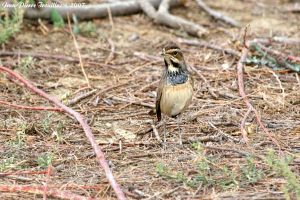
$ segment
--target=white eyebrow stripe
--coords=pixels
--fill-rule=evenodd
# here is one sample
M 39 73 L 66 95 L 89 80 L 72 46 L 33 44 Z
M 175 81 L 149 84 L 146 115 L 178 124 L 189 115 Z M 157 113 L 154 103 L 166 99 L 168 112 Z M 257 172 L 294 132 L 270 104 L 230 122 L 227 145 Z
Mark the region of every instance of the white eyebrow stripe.
M 179 52 L 181 50 L 179 49 L 171 49 L 164 52 L 168 53 Z

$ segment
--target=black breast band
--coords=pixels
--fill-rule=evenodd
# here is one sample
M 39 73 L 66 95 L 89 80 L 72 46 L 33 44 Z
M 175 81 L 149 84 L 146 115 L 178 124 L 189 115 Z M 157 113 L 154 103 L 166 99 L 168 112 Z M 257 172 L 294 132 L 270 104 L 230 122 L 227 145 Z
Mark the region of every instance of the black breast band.
M 185 72 L 181 70 L 180 71 L 172 72 L 168 71 L 167 74 L 167 82 L 172 85 L 182 84 L 186 82 L 188 79 L 188 74 Z

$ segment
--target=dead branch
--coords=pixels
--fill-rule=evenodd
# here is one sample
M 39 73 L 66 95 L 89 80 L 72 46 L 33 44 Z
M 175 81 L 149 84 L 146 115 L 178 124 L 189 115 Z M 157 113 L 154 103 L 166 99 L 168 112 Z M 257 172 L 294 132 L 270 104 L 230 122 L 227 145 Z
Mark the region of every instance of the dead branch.
M 61 5 L 54 8 L 64 19 L 67 19 L 68 14 L 71 16 L 76 15 L 79 20 L 89 20 L 97 18 L 104 18 L 109 16 L 109 13 L 107 11 L 108 7 L 110 9 L 112 16 L 116 16 L 129 15 L 138 13 L 142 11 L 138 2 L 138 0 L 131 0 L 127 1 L 119 1 L 111 3 L 107 3 L 90 5 L 85 5 L 76 7 L 76 6 L 70 7 L 72 6 Z M 25 9 L 24 18 L 31 19 L 39 19 L 37 18 L 46 19 L 50 19 L 52 7 L 44 7 L 40 9 L 29 8 Z M 161 1 L 162 0 L 149 0 L 150 5 L 157 8 Z M 175 0 L 171 2 L 170 6 L 175 6 L 180 4 L 180 0 Z M 14 10 L 12 8 L 7 8 L 10 13 Z
M 217 46 L 213 44 L 208 43 L 204 41 L 193 39 L 188 39 L 178 38 L 177 41 L 179 43 L 189 45 L 203 47 L 207 48 L 212 49 L 219 52 L 223 52 L 227 54 L 232 55 L 236 57 L 240 57 L 240 53 L 232 49 L 228 49 Z
M 195 36 L 200 37 L 207 33 L 209 31 L 200 25 L 194 23 L 179 17 L 172 15 L 168 11 L 172 2 L 171 0 L 162 0 L 162 1 L 159 7 L 158 11 L 156 11 L 153 5 L 148 1 L 141 0 L 139 1 L 138 1 L 141 7 L 141 8 L 147 16 L 154 20 L 154 22 L 160 24 L 165 25 L 174 29 L 182 29 L 188 33 Z
M 32 91 L 36 93 L 42 97 L 48 100 L 57 106 L 61 108 L 67 113 L 74 117 L 80 124 L 84 130 L 85 134 L 92 146 L 97 158 L 97 160 L 100 164 L 104 170 L 107 178 L 115 192 L 118 198 L 124 200 L 125 198 L 124 194 L 121 189 L 120 187 L 115 180 L 107 162 L 105 158 L 105 156 L 101 149 L 96 142 L 93 134 L 91 129 L 84 118 L 81 114 L 68 107 L 62 103 L 57 99 L 56 98 L 49 95 L 43 91 L 39 89 L 32 84 L 21 76 L 13 71 L 5 67 L 0 66 L 0 71 L 1 71 L 8 74 L 12 77 L 13 77 L 23 84 Z
M 282 10 L 285 12 L 287 12 L 300 13 L 300 4 L 298 3 L 296 3 L 292 5 L 289 5 Z
M 237 27 L 239 26 L 239 23 L 235 20 L 214 10 L 209 7 L 201 0 L 196 0 L 196 1 L 201 9 L 208 13 L 210 15 L 217 20 L 219 20 L 224 22 L 232 26 Z
M 22 185 L 0 185 L 0 191 L 3 192 L 25 192 L 35 194 L 43 195 L 45 191 L 44 190 L 45 187 L 44 186 L 40 186 Z M 48 189 L 46 192 L 48 196 L 50 196 L 62 199 L 67 199 L 88 200 L 94 200 L 94 198 L 86 197 L 72 193 L 70 192 L 57 189 Z
M 298 38 L 290 38 L 284 37 L 276 36 L 272 38 L 271 41 L 278 42 L 278 43 L 282 43 L 292 45 L 300 45 L 300 39 Z
M 0 100 L 0 104 L 5 105 L 9 107 L 15 108 L 18 109 L 33 110 L 37 110 L 50 111 L 54 111 L 61 112 L 64 110 L 60 108 L 48 107 L 35 107 L 20 105 L 13 104 L 2 100 Z
M 241 97 L 242 97 L 245 103 L 248 108 L 248 110 L 250 110 L 254 112 L 258 123 L 260 127 L 267 136 L 281 149 L 281 148 L 278 142 L 275 138 L 273 134 L 269 132 L 262 122 L 261 119 L 261 117 L 257 110 L 256 110 L 250 102 L 245 92 L 244 81 L 243 79 L 244 63 L 247 57 L 248 51 L 248 50 L 245 46 L 242 51 L 242 54 L 240 59 L 237 64 L 237 71 L 238 81 L 239 93 Z M 244 133 L 247 133 L 244 126 L 242 125 L 241 126 L 241 131 L 242 131 L 245 142 L 247 143 L 249 140 L 246 134 Z M 242 124 L 245 124 L 246 118 L 250 111 L 247 111 L 247 114 L 243 119 L 241 123 Z

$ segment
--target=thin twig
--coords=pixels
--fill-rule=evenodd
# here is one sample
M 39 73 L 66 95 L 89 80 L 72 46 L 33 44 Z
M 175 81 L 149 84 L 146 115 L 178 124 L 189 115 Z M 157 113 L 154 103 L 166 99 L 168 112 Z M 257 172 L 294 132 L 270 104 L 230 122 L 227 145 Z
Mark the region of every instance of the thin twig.
M 105 156 L 101 149 L 96 142 L 93 134 L 91 129 L 81 114 L 68 107 L 62 103 L 57 99 L 56 98 L 49 95 L 43 91 L 39 89 L 32 84 L 21 76 L 13 71 L 5 67 L 0 66 L 0 71 L 2 71 L 10 75 L 10 76 L 15 78 L 22 83 L 28 88 L 39 95 L 48 100 L 57 106 L 63 109 L 64 111 L 72 116 L 77 119 L 77 120 L 81 125 L 84 130 L 85 134 L 92 146 L 97 158 L 97 160 L 100 164 L 104 170 L 107 178 L 115 192 L 118 198 L 119 199 L 124 200 L 125 198 L 124 194 L 121 189 L 120 187 L 115 180 L 107 162 L 105 158 Z
M 209 122 L 208 123 L 209 125 L 217 131 L 218 131 L 218 133 L 222 136 L 235 142 L 238 142 L 239 144 L 240 140 L 236 138 L 235 138 L 232 136 L 224 132 L 216 127 L 213 123 Z
M 112 14 L 110 6 L 107 6 L 107 10 L 109 19 L 111 25 L 112 31 L 114 28 L 114 24 L 112 16 Z
M 97 90 L 98 89 L 94 89 L 94 90 L 87 92 L 75 97 L 76 98 L 71 99 L 68 103 L 69 106 L 70 104 L 70 106 L 75 104 L 83 99 L 88 97 L 94 94 Z
M 247 143 L 249 142 L 249 137 L 248 139 L 247 135 L 248 134 L 245 128 L 245 126 L 247 118 L 251 112 L 252 111 L 252 107 L 249 107 L 247 111 L 242 119 L 240 127 L 244 141 Z
M 189 66 L 192 71 L 193 71 L 199 76 L 206 86 L 208 91 L 214 98 L 218 99 L 218 94 L 217 96 L 209 83 L 205 77 L 194 67 L 190 65 L 191 66 Z
M 159 135 L 158 131 L 153 122 L 151 122 L 151 126 L 153 130 L 155 136 L 158 141 L 158 142 L 162 143 L 162 141 Z
M 223 52 L 227 54 L 232 55 L 236 57 L 240 57 L 240 53 L 232 49 L 223 48 L 219 46 L 212 44 L 209 43 L 201 40 L 191 39 L 178 38 L 177 41 L 179 43 L 195 46 L 203 47 L 215 50 L 216 51 L 223 53 Z
M 155 108 L 154 104 L 149 104 L 144 102 L 138 101 L 127 99 L 122 98 L 114 96 L 115 97 L 110 98 L 117 101 L 119 101 L 126 102 L 132 104 L 139 105 L 151 108 Z
M 50 111 L 62 112 L 64 110 L 60 108 L 48 107 L 34 107 L 30 106 L 18 105 L 14 104 L 1 100 L 0 99 L 0 104 L 5 105 L 9 107 L 15 108 L 17 109 L 32 110 Z
M 110 46 L 111 50 L 109 54 L 109 55 L 105 61 L 105 64 L 107 64 L 111 62 L 113 60 L 115 52 L 115 46 L 113 41 L 109 38 L 107 40 Z
M 285 96 L 285 90 L 283 86 L 282 87 L 282 82 L 281 82 L 279 77 L 273 70 L 269 69 L 267 70 L 270 71 L 277 81 L 281 90 L 282 94 L 282 102 L 281 102 L 284 107 L 285 103 L 285 98 L 286 94 Z
M 251 155 L 250 153 L 243 151 L 232 148 L 224 148 L 213 146 L 203 145 L 204 148 L 212 150 L 227 151 L 229 151 L 237 153 L 243 156 L 246 156 L 247 157 Z
M 78 56 L 80 66 L 83 74 L 85 78 L 86 82 L 88 86 L 89 87 L 90 87 L 90 83 L 84 68 L 81 55 L 77 41 L 75 36 L 72 30 L 71 25 L 70 19 L 68 15 L 68 24 L 71 35 L 73 39 L 74 45 L 76 49 Z

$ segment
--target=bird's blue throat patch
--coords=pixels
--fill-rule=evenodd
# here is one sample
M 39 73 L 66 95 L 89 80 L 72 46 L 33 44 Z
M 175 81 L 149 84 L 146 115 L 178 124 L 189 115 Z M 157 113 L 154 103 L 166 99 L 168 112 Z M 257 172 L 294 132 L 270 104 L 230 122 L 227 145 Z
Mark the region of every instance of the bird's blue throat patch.
M 171 84 L 172 85 L 182 84 L 186 82 L 188 79 L 188 74 L 185 72 L 181 70 L 180 71 L 172 72 L 168 71 L 167 74 L 167 82 Z

